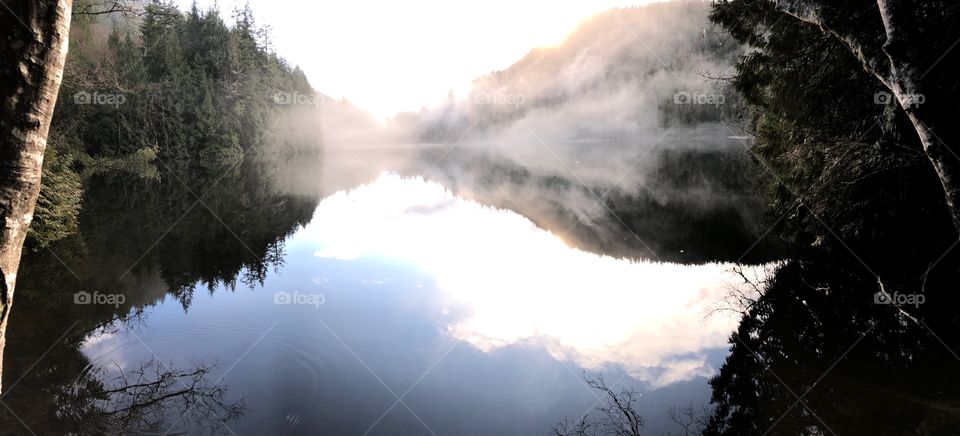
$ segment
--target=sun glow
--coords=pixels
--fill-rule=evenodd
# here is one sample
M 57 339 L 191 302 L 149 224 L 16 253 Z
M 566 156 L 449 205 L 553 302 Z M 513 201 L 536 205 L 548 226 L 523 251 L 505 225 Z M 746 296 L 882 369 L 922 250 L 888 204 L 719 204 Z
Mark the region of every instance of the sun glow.
M 293 64 L 302 67 L 315 88 L 336 98 L 345 97 L 380 117 L 386 117 L 403 110 L 415 111 L 442 102 L 451 90 L 458 96 L 464 96 L 471 80 L 495 70 L 503 69 L 519 60 L 533 48 L 558 44 L 583 20 L 610 8 L 650 2 L 646 0 L 577 0 L 560 2 L 541 0 L 494 0 L 482 2 L 454 2 L 437 0 L 391 1 L 326 1 L 300 2 L 277 0 L 249 0 L 258 19 L 272 28 L 272 39 L 276 50 Z M 236 5 L 243 7 L 247 0 L 221 1 L 218 5 L 226 18 Z M 180 0 L 182 7 L 189 7 L 192 0 Z M 201 6 L 213 5 L 213 0 L 200 1 Z
M 567 247 L 559 238 L 513 212 L 490 208 L 455 196 L 436 183 L 384 174 L 373 183 L 332 195 L 321 203 L 303 236 L 317 243 L 316 257 L 354 259 L 366 256 L 383 256 L 410 262 L 434 277 L 443 294 L 441 305 L 446 313 L 463 314 L 445 328 L 448 334 L 485 351 L 521 342 L 544 347 L 555 357 L 573 361 L 588 369 L 610 364 L 621 365 L 637 377 L 658 385 L 712 374 L 705 357 L 706 349 L 726 346 L 726 340 L 738 321 L 735 316 L 709 315 L 733 284 L 729 265 L 711 264 L 697 266 L 631 261 L 596 255 Z

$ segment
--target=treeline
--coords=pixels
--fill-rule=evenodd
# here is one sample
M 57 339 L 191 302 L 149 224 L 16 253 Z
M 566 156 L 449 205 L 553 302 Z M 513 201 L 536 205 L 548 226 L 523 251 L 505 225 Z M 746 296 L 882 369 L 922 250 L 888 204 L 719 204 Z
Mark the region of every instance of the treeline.
M 186 12 L 181 11 L 169 0 L 152 0 L 134 15 L 74 15 L 72 26 L 71 45 L 45 158 L 43 184 L 29 244 L 42 247 L 75 231 L 85 180 L 95 174 L 114 171 L 132 171 L 149 178 L 158 174 L 152 160 L 187 160 L 206 170 L 238 165 L 245 156 L 315 150 L 320 141 L 290 141 L 273 128 L 295 104 L 314 110 L 321 100 L 299 68 L 292 68 L 272 50 L 267 29 L 258 26 L 249 7 L 234 11 L 232 25 L 225 22 L 217 9 L 199 10 L 195 4 Z

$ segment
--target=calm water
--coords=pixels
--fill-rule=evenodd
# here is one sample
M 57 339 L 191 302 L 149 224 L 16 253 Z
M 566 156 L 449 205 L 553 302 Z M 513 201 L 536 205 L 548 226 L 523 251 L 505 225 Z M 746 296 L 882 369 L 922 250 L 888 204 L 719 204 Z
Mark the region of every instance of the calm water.
M 663 256 L 688 260 L 686 265 L 604 255 L 603 247 L 647 249 L 628 234 L 598 232 L 617 228 L 589 208 L 565 209 L 555 199 L 576 191 L 569 182 L 515 170 L 492 170 L 486 183 L 459 184 L 457 192 L 482 200 L 501 189 L 508 193 L 497 206 L 464 198 L 406 168 L 397 173 L 346 166 L 330 153 L 278 162 L 263 158 L 245 160 L 240 166 L 158 162 L 154 171 L 93 175 L 88 184 L 78 233 L 51 246 L 27 248 L 6 338 L 0 420 L 4 434 L 202 434 L 539 435 L 564 419 L 575 421 L 604 401 L 583 382 L 584 374 L 601 374 L 611 387 L 637 390 L 646 435 L 677 431 L 668 414 L 670 407 L 701 406 L 716 398 L 713 420 L 736 434 L 806 434 L 814 426 L 840 434 L 955 434 L 960 425 L 957 374 L 956 274 L 948 266 L 926 282 L 928 300 L 918 307 L 876 304 L 876 281 L 855 259 L 841 256 L 783 263 L 771 279 L 769 266 L 740 269 L 754 283 L 767 279 L 765 295 L 755 300 L 731 265 L 689 261 L 722 254 L 736 261 L 752 245 L 745 239 L 718 251 L 735 231 L 737 218 L 683 220 L 679 210 L 640 207 L 616 210 L 631 224 L 648 223 L 643 239 L 664 249 Z M 577 210 L 588 212 L 578 231 L 569 224 Z M 511 187 L 511 182 L 543 191 L 541 198 Z M 746 317 L 729 310 L 738 302 L 751 304 Z M 643 217 L 662 212 L 670 219 L 652 223 Z
M 717 373 L 739 318 L 717 310 L 736 281 L 727 264 L 683 265 L 613 258 L 569 248 L 560 235 L 543 230 L 519 214 L 459 198 L 437 183 L 385 173 L 361 185 L 335 191 L 292 194 L 271 188 L 283 175 L 246 167 L 239 172 L 195 177 L 99 181 L 88 195 L 80 238 L 35 254 L 26 275 L 9 336 L 10 351 L 4 381 L 19 418 L 36 433 L 75 431 L 121 423 L 134 433 L 169 434 L 209 432 L 244 434 L 545 434 L 558 420 L 578 418 L 598 404 L 599 393 L 585 386 L 583 372 L 601 373 L 610 385 L 642 391 L 640 407 L 652 435 L 668 430 L 667 408 L 703 404 L 709 399 L 707 379 Z M 146 405 L 159 391 L 182 396 Z M 78 292 L 87 292 L 91 304 L 78 303 Z M 39 318 L 49 320 L 42 329 L 30 328 Z M 144 384 L 157 388 L 149 392 L 129 388 Z

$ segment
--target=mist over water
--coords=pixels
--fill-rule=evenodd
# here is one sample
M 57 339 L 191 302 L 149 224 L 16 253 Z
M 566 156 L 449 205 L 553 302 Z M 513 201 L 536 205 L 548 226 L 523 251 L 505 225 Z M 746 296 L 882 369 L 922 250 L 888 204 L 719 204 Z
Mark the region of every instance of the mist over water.
M 690 263 L 716 261 L 763 263 L 777 258 L 776 249 L 767 241 L 752 247 L 765 229 L 766 208 L 751 155 L 730 118 L 740 103 L 735 93 L 715 78 L 729 76 L 742 47 L 707 20 L 708 3 L 684 2 L 673 4 L 611 10 L 585 21 L 561 46 L 535 49 L 515 64 L 475 80 L 467 95 L 451 95 L 447 103 L 415 113 L 403 113 L 381 123 L 344 101 L 330 101 L 320 109 L 327 157 L 322 175 L 325 186 L 343 189 L 374 179 L 382 170 L 437 181 L 459 195 L 487 204 L 513 210 L 561 236 L 570 245 L 597 253 Z M 702 233 L 707 226 L 730 236 L 721 241 Z

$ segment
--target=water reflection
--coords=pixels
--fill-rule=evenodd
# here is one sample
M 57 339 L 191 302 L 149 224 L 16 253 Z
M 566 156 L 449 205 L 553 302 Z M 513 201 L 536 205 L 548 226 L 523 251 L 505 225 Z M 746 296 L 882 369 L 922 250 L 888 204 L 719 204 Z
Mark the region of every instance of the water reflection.
M 0 421 L 5 434 L 116 434 L 130 432 L 162 432 L 181 415 L 180 426 L 197 432 L 230 433 L 222 424 L 237 419 L 245 413 L 242 397 L 230 393 L 229 384 L 216 379 L 225 370 L 218 355 L 177 359 L 152 353 L 141 346 L 116 348 L 107 360 L 89 352 L 94 346 L 117 346 L 115 341 L 150 320 L 151 307 L 165 304 L 182 312 L 191 306 L 197 286 L 225 290 L 262 283 L 269 270 L 282 264 L 284 238 L 308 220 L 317 200 L 308 193 L 288 195 L 276 181 L 277 162 L 251 158 L 238 165 L 206 167 L 190 162 L 167 161 L 142 174 L 119 172 L 94 175 L 85 194 L 79 232 L 45 250 L 27 250 L 21 269 L 17 300 L 7 333 L 3 394 Z M 117 304 L 90 304 L 92 300 L 77 298 L 81 295 L 109 295 Z M 299 156 L 297 160 L 318 162 L 319 155 Z
M 545 232 L 520 215 L 459 198 L 435 183 L 388 174 L 320 200 L 321 189 L 305 186 L 316 166 L 301 157 L 296 166 L 250 161 L 235 169 L 158 168 L 160 177 L 99 176 L 91 184 L 81 217 L 81 232 L 45 250 L 28 254 L 9 328 L 0 423 L 6 434 L 99 434 L 125 431 L 248 434 L 542 434 L 564 417 L 580 417 L 598 399 L 582 382 L 580 369 L 601 369 L 608 380 L 643 392 L 638 408 L 651 435 L 671 431 L 667 407 L 704 404 L 714 390 L 710 434 L 821 434 L 829 427 L 841 434 L 905 433 L 921 427 L 943 435 L 957 428 L 956 360 L 956 259 L 948 257 L 921 281 L 887 282 L 901 290 L 924 288 L 928 302 L 904 315 L 872 302 L 877 280 L 836 259 L 786 264 L 746 314 L 714 313 L 742 280 L 726 264 L 680 265 L 630 261 L 568 248 L 561 229 Z M 76 291 L 118 292 L 126 298 L 120 306 L 75 304 Z M 323 296 L 313 304 L 276 304 L 281 294 Z M 769 276 L 769 267 L 740 270 L 755 281 Z M 295 195 L 282 188 L 292 181 L 298 185 Z M 800 404 L 791 393 L 809 392 Z
M 958 326 L 956 285 L 960 279 L 960 271 L 955 255 L 923 277 L 911 276 L 908 282 L 886 282 L 890 289 L 901 293 L 924 292 L 926 303 L 899 307 L 876 301 L 877 279 L 856 260 L 843 255 L 792 262 L 782 268 L 744 319 L 731 339 L 732 349 L 718 375 L 712 380 L 714 409 L 705 435 L 767 434 L 772 435 L 945 435 L 960 434 L 960 356 L 960 330 Z
M 722 317 L 703 318 L 725 280 L 724 265 L 687 267 L 620 260 L 577 251 L 518 215 L 459 199 L 434 183 L 386 174 L 368 185 L 334 194 L 316 206 L 317 196 L 301 185 L 293 196 L 278 187 L 298 175 L 275 173 L 280 166 L 249 161 L 239 168 L 205 172 L 161 167 L 161 178 L 105 177 L 93 181 L 81 220 L 81 232 L 47 251 L 33 253 L 23 272 L 21 294 L 9 333 L 7 382 L 13 386 L 2 399 L 13 408 L 0 416 L 10 427 L 44 433 L 150 431 L 262 434 L 281 432 L 403 434 L 439 433 L 532 434 L 548 428 L 561 416 L 582 414 L 596 399 L 580 378 L 579 368 L 603 368 L 608 375 L 645 390 L 652 428 L 665 428 L 662 406 L 706 399 L 706 379 L 725 352 L 723 341 L 736 320 Z M 123 294 L 123 305 L 76 305 L 76 291 Z M 322 295 L 322 305 L 275 304 L 280 293 Z M 137 408 L 128 398 L 151 398 L 136 390 L 145 386 L 165 400 Z M 120 410 L 135 410 L 139 413 L 114 420 Z M 221 406 L 211 409 L 194 406 L 201 403 Z M 403 405 L 394 404 L 404 391 Z
M 442 291 L 440 304 L 444 313 L 455 314 L 454 320 L 442 327 L 448 334 L 485 351 L 520 343 L 545 347 L 555 358 L 571 360 L 581 367 L 597 370 L 613 363 L 627 369 L 630 374 L 655 386 L 712 374 L 705 350 L 724 347 L 739 318 L 728 312 L 716 311 L 724 297 L 736 284 L 729 264 L 681 265 L 611 258 L 567 247 L 559 237 L 538 227 L 520 215 L 458 198 L 437 183 L 385 174 L 369 184 L 330 196 L 321 202 L 310 225 L 296 237 L 317 243 L 316 257 L 343 259 L 379 256 L 407 262 L 432 277 Z M 765 267 L 756 267 L 745 273 L 759 275 Z

